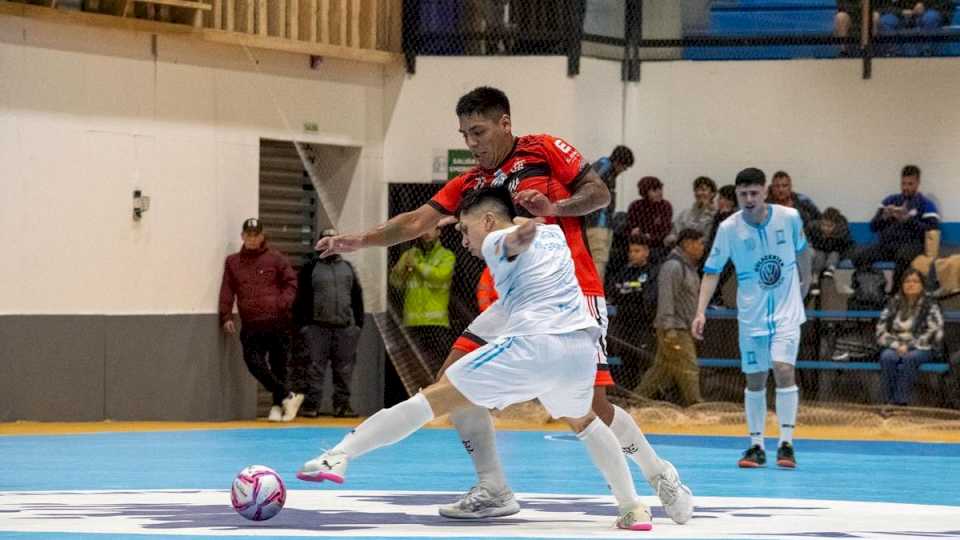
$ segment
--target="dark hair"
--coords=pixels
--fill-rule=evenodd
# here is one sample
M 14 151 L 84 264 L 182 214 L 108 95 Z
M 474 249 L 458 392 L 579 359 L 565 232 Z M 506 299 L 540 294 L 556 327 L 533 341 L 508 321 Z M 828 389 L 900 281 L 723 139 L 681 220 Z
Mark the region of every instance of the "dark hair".
M 645 176 L 638 181 L 637 186 L 641 196 L 646 198 L 649 191 L 664 187 L 662 183 L 657 177 L 651 176 Z
M 695 179 L 693 183 L 693 189 L 695 190 L 701 186 L 706 187 L 712 192 L 715 193 L 717 192 L 717 187 L 715 182 L 711 178 L 704 176 L 700 176 Z
M 678 233 L 676 244 L 679 245 L 688 240 L 699 240 L 705 237 L 702 231 L 690 228 L 685 228 Z
M 482 86 L 474 89 L 461 97 L 458 101 L 456 107 L 456 112 L 457 116 L 469 116 L 474 114 L 478 114 L 493 118 L 498 118 L 503 114 L 510 115 L 510 105 L 509 100 L 504 92 L 496 88 L 486 86 Z
M 623 145 L 619 145 L 615 147 L 610 156 L 610 160 L 626 167 L 631 167 L 634 163 L 634 157 L 632 151 L 627 147 Z
M 911 176 L 915 176 L 919 179 L 921 175 L 921 171 L 919 167 L 915 165 L 909 164 L 904 166 L 901 173 L 901 178 Z
M 488 187 L 469 192 L 464 198 L 461 203 L 458 210 L 457 215 L 460 216 L 479 206 L 486 204 L 491 204 L 499 212 L 511 220 L 518 215 L 513 202 L 511 193 L 505 187 Z
M 719 188 L 718 192 L 719 196 L 725 199 L 732 201 L 736 204 L 737 200 L 735 186 L 731 184 L 727 184 Z
M 766 183 L 766 178 L 764 173 L 761 169 L 751 167 L 743 170 L 736 175 L 735 186 L 746 186 L 757 185 L 764 186 Z
M 847 220 L 839 210 L 834 207 L 827 207 L 821 215 L 821 219 L 824 220 L 843 225 L 847 223 Z
M 783 170 L 779 170 L 775 172 L 771 178 L 771 180 L 774 180 L 780 178 L 791 178 L 789 174 Z
M 649 248 L 649 244 L 642 236 L 638 235 L 630 235 L 628 239 L 628 245 L 638 245 Z

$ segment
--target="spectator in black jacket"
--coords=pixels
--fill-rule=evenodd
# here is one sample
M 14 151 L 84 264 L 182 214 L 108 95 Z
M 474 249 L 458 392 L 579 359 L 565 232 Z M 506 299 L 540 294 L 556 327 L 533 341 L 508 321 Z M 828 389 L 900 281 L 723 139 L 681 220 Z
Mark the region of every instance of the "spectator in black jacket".
M 629 385 L 638 384 L 643 360 L 651 360 L 654 347 L 653 321 L 656 315 L 657 303 L 657 266 L 650 262 L 650 249 L 640 237 L 633 237 L 629 240 L 627 265 L 607 278 L 607 301 L 616 308 L 616 314 L 611 320 L 607 338 L 611 353 L 621 357 L 620 377 Z
M 796 209 L 799 213 L 803 222 L 805 232 L 809 232 L 812 223 L 820 218 L 820 211 L 811 198 L 801 193 L 794 192 L 792 188 L 792 179 L 788 173 L 782 170 L 774 173 L 766 202 Z
M 820 278 L 825 277 L 832 277 L 839 261 L 847 257 L 854 244 L 850 234 L 848 221 L 836 208 L 828 207 L 810 229 L 808 239 L 813 249 L 812 268 L 813 281 L 810 294 L 819 294 L 820 286 Z
M 350 402 L 352 376 L 360 332 L 364 322 L 364 309 L 361 286 L 352 265 L 337 255 L 321 258 L 314 253 L 300 270 L 296 297 L 293 309 L 299 340 L 298 354 L 303 378 L 301 382 L 306 399 L 301 416 L 317 416 L 321 404 L 324 376 L 328 365 L 332 365 L 333 401 L 334 417 L 355 417 Z M 337 235 L 336 230 L 328 229 L 322 232 L 320 238 Z

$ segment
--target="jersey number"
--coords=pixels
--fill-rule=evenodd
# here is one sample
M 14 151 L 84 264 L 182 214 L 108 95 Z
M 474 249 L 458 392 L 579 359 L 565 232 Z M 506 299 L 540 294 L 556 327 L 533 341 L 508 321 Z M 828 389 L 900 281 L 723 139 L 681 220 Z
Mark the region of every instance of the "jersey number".
M 563 154 L 568 154 L 572 151 L 572 147 L 564 141 L 559 139 L 555 139 L 554 144 Z

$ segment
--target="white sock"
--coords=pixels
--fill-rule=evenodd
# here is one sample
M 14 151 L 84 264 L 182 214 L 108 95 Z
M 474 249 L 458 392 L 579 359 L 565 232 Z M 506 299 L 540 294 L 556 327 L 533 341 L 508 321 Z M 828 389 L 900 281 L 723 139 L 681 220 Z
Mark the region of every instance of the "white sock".
M 748 428 L 751 441 L 751 446 L 758 445 L 764 449 L 764 442 L 763 437 L 767 410 L 766 399 L 766 390 L 751 391 L 745 388 L 745 410 Z
M 780 433 L 779 444 L 786 442 L 792 444 L 794 430 L 798 411 L 799 399 L 799 388 L 795 385 L 790 387 L 776 389 L 776 413 L 780 427 Z
M 390 408 L 381 410 L 363 422 L 334 447 L 330 452 L 343 452 L 350 458 L 355 458 L 375 449 L 395 443 L 405 438 L 434 418 L 434 414 L 425 396 L 420 392 L 414 396 Z
M 633 505 L 638 498 L 629 469 L 618 442 L 612 431 L 599 418 L 595 418 L 584 430 L 577 434 L 578 438 L 584 442 L 594 464 L 601 472 L 611 489 L 620 508 L 625 508 Z
M 486 408 L 475 406 L 471 406 L 450 414 L 450 418 L 459 433 L 462 443 L 473 461 L 479 482 L 499 492 L 504 490 L 507 486 L 503 470 L 497 452 L 494 425 L 491 417 Z
M 645 478 L 649 481 L 666 469 L 665 463 L 661 460 L 646 439 L 633 417 L 619 406 L 613 404 L 614 414 L 610 428 L 619 442 L 622 452 L 633 460 L 639 467 Z

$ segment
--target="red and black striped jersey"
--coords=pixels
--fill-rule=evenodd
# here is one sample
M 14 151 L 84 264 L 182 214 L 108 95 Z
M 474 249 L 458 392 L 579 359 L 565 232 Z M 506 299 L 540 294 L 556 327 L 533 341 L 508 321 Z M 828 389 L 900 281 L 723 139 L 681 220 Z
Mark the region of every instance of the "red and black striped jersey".
M 562 139 L 546 134 L 536 134 L 517 137 L 512 150 L 499 167 L 492 169 L 474 168 L 446 183 L 428 204 L 444 214 L 455 214 L 466 193 L 480 188 L 506 186 L 514 196 L 519 192 L 530 189 L 543 193 L 552 201 L 564 200 L 570 196 L 570 186 L 580 179 L 588 170 L 588 164 L 574 147 Z M 563 231 L 573 258 L 577 279 L 584 295 L 591 296 L 604 296 L 603 287 L 586 243 L 583 217 L 553 217 L 546 219 L 547 223 L 558 224 Z

